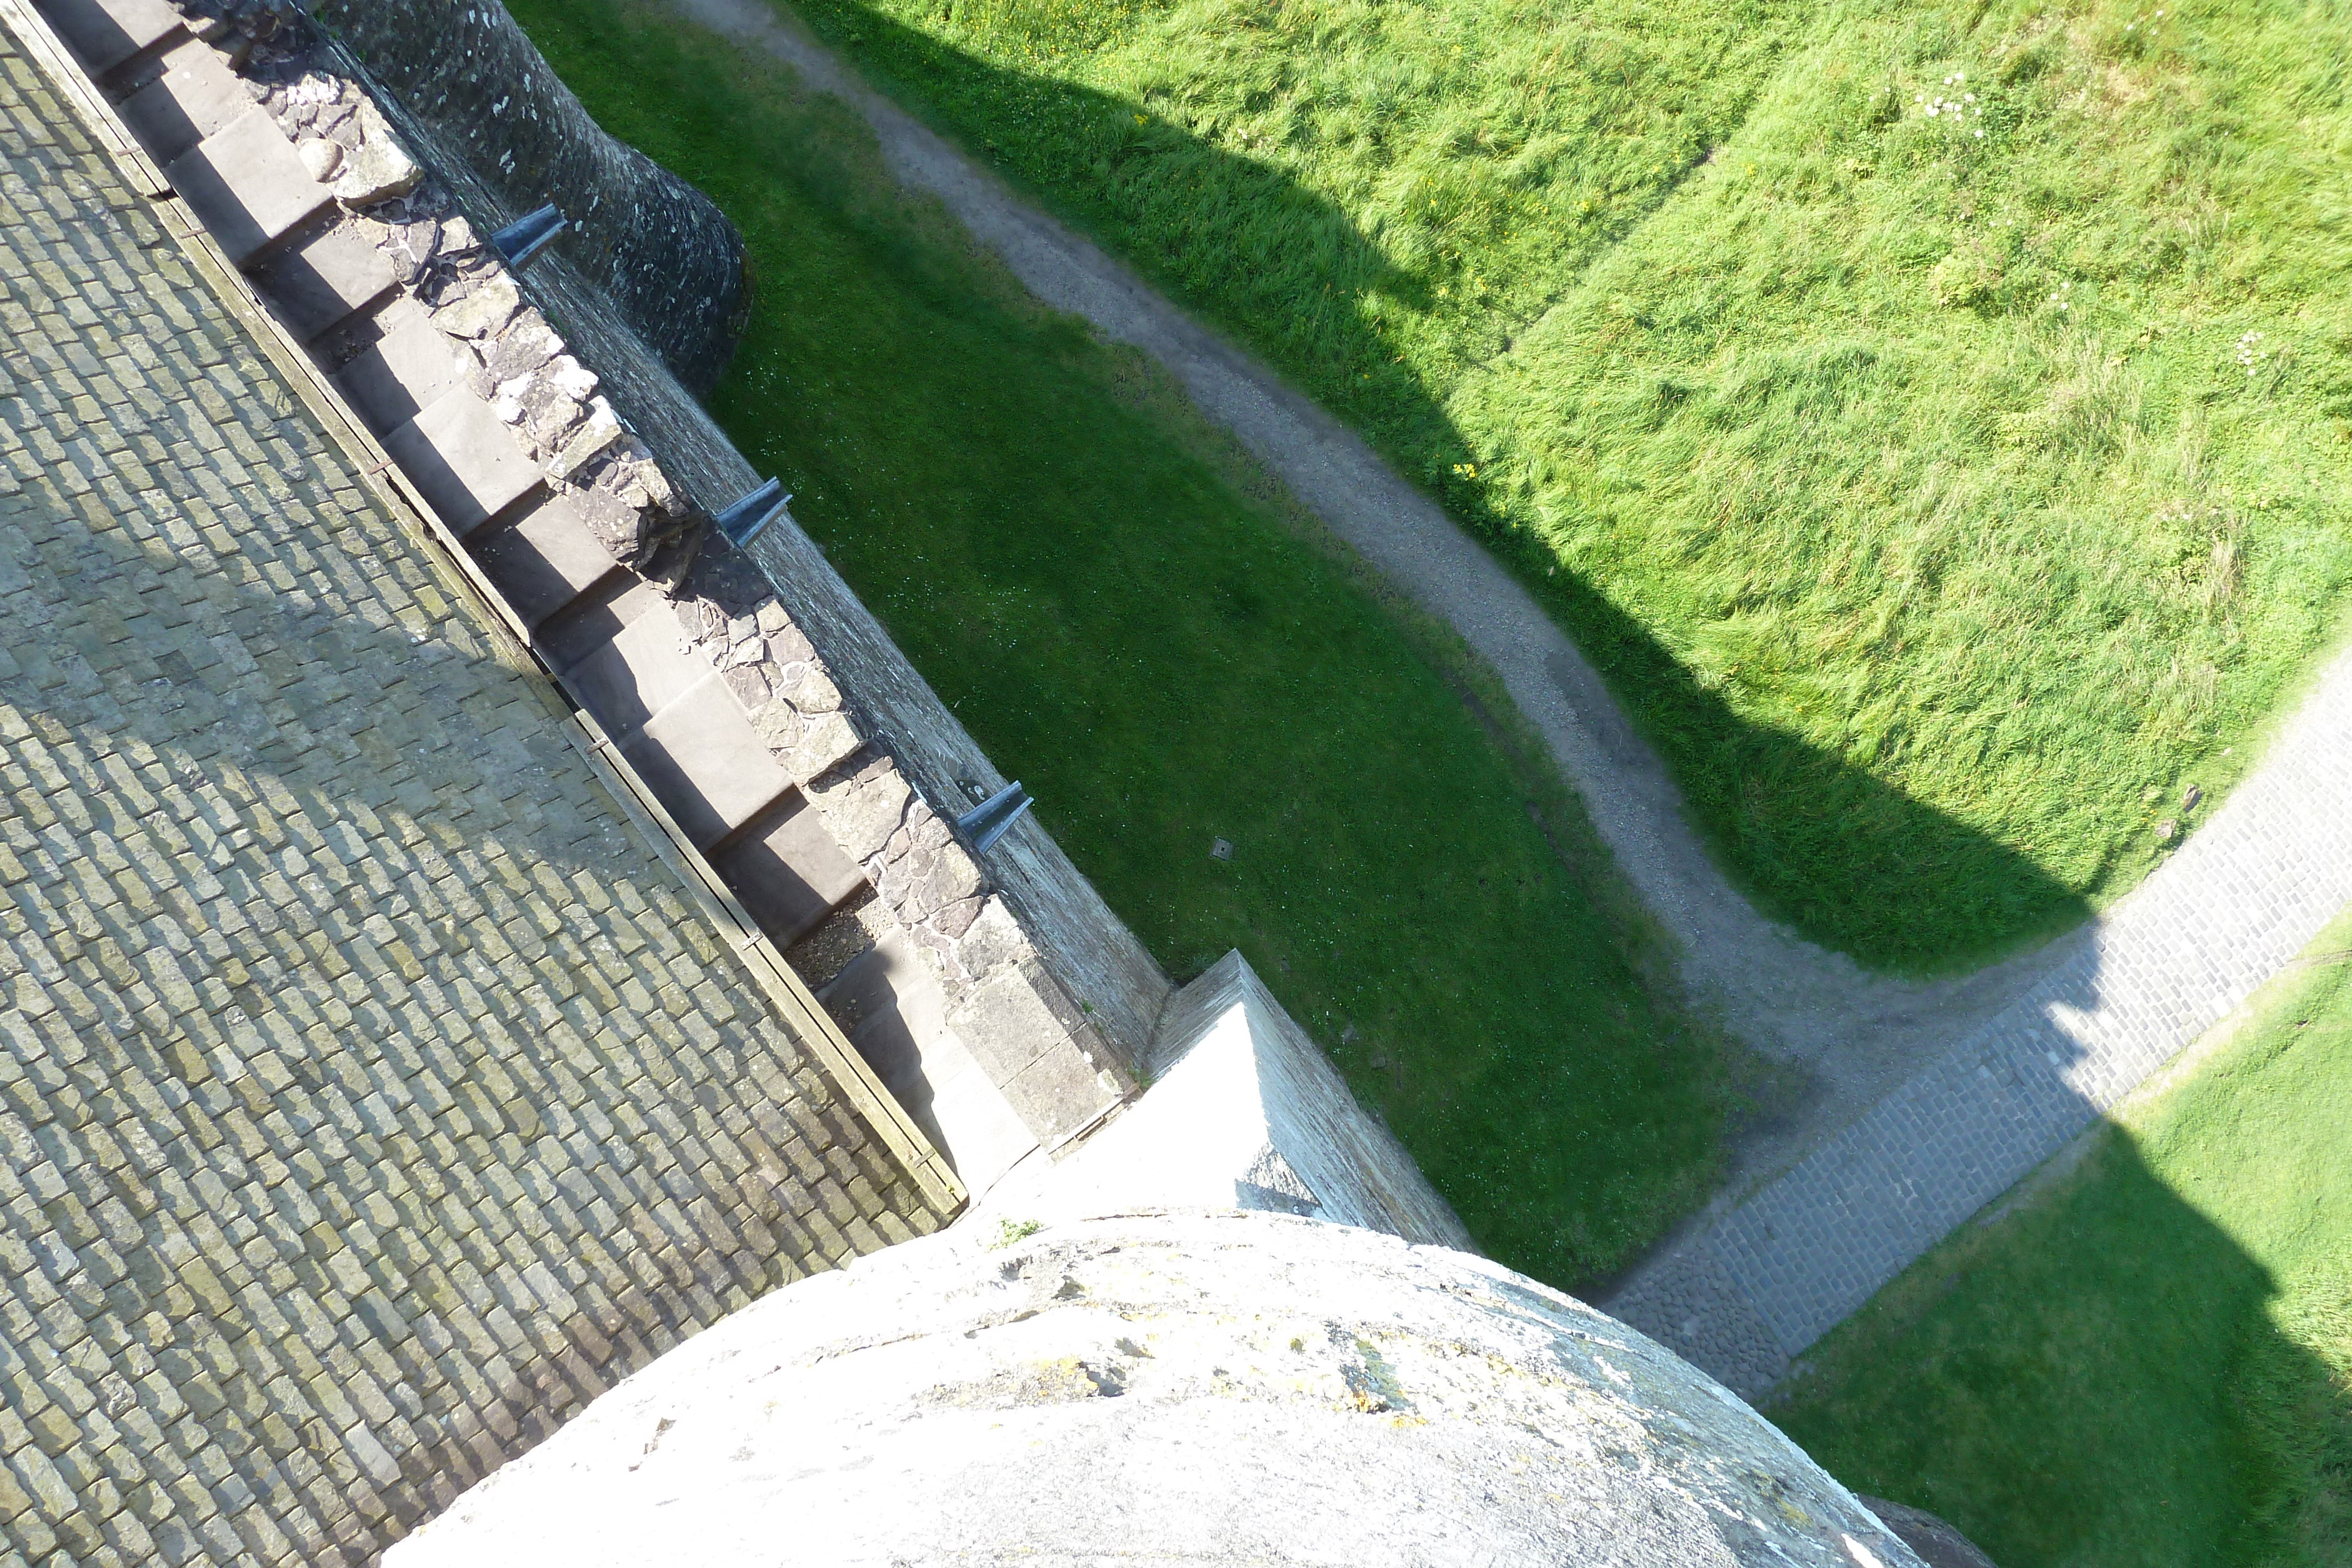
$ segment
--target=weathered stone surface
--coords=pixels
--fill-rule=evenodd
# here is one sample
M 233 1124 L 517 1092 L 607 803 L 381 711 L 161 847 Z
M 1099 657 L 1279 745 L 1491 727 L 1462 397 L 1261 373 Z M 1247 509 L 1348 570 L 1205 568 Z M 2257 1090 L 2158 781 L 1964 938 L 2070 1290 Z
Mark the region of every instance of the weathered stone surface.
M 885 1143 L 857 1119 L 580 751 L 556 695 L 502 647 L 442 560 L 370 488 L 64 103 L 0 26 L 0 141 L 11 208 L 71 220 L 0 223 L 11 414 L 0 420 L 0 1563 L 355 1567 L 604 1389 L 772 1287 L 935 1222 Z
M 434 324 L 453 337 L 479 340 L 505 326 L 521 307 L 518 286 L 502 270 L 469 276 L 436 298 L 431 306 Z
M 988 898 L 969 926 L 960 934 L 954 955 L 968 984 L 986 979 L 1003 965 L 1015 963 L 1033 955 L 1034 949 L 1001 894 Z
M 938 846 L 909 887 L 900 907 L 909 922 L 925 921 L 950 905 L 975 897 L 985 889 L 985 880 L 978 866 L 961 846 L 948 841 Z
M 338 326 L 394 287 L 390 265 L 381 250 L 350 226 L 338 226 L 273 256 L 254 280 L 299 339 L 309 340 Z
M 1112 1074 L 1097 1070 L 1067 1038 L 1052 1046 L 1009 1080 L 997 1082 L 999 1090 L 1044 1150 L 1052 1153 L 1090 1127 L 1122 1099 L 1128 1086 Z
M 452 529 L 462 534 L 520 498 L 541 482 L 539 471 L 487 407 L 465 387 L 451 388 L 404 424 L 383 436 L 385 450 L 403 468 Z
M 1580 1303 L 1484 1260 L 1347 1228 L 1272 1214 L 1136 1217 L 1065 1223 L 1001 1249 L 988 1231 L 963 1228 L 778 1292 L 661 1360 L 393 1552 L 387 1568 L 578 1568 L 675 1563 L 725 1568 L 774 1562 L 777 1521 L 790 1520 L 796 1556 L 839 1563 L 1347 1564 L 1350 1568 L 1576 1564 L 1582 1568 L 1920 1568 L 1919 1558 L 1788 1439 L 1686 1363 Z
M 809 787 L 810 797 L 846 853 L 862 863 L 878 852 L 901 825 L 913 791 L 904 779 L 884 760 L 855 772 L 814 779 Z
M 724 671 L 724 679 L 730 691 L 748 714 L 755 714 L 772 701 L 772 694 L 764 677 L 757 667 L 740 666 Z
M 796 745 L 807 727 L 807 721 L 787 704 L 772 701 L 749 711 L 755 729 L 773 754 L 788 754 Z
M 535 624 L 578 597 L 614 570 L 610 556 L 580 518 L 569 497 L 552 497 L 510 528 L 485 536 L 478 534 L 467 542 L 488 575 L 527 622 Z
M 1470 1249 L 1474 1243 L 1462 1223 L 1386 1128 L 1360 1106 L 1318 1046 L 1285 1013 L 1237 951 L 1231 953 L 1175 996 L 1154 1047 L 1151 1088 L 1066 1159 L 1028 1166 L 988 1194 L 983 1207 L 1003 1216 L 1050 1218 L 1165 1207 L 1234 1207 L 1295 1213 L 1387 1232 L 1417 1242 Z
M 780 755 L 780 761 L 797 782 L 804 783 L 839 766 L 863 749 L 864 741 L 845 715 L 837 712 L 803 718 L 799 737 Z
M 557 638 L 547 643 L 547 650 L 579 699 L 611 735 L 625 735 L 709 676 L 708 666 L 680 649 L 656 589 L 641 582 L 631 586 L 595 619 L 613 622 L 608 635 L 593 635 L 601 627 L 583 625 L 577 647 Z
M 422 171 L 400 146 L 387 122 L 371 101 L 361 99 L 354 120 L 344 123 L 356 131 L 357 146 L 341 162 L 331 188 L 335 197 L 349 207 L 362 208 L 410 193 L 422 180 Z
M 324 182 L 332 178 L 343 162 L 343 151 L 338 143 L 324 138 L 308 138 L 296 142 L 296 152 L 305 169 L 315 181 Z
M 772 939 L 787 948 L 864 883 L 861 869 L 842 853 L 816 813 L 803 803 L 780 812 L 719 860 L 719 867 Z
M 829 712 L 841 707 L 841 693 L 832 680 L 806 655 L 780 664 L 776 686 L 780 695 L 805 713 Z M 791 639 L 781 635 L 770 641 L 790 643 Z
M 775 762 L 719 678 L 707 674 L 703 681 L 650 717 L 622 747 L 677 821 L 698 846 L 708 847 L 772 803 L 790 787 L 792 780 Z
M 1066 1039 L 1080 1020 L 1050 975 L 1030 958 L 999 971 L 970 992 L 949 1014 L 948 1022 L 993 1079 L 1001 1084 L 1010 1082 L 1041 1055 Z
M 163 0 L 62 0 L 46 10 L 51 24 L 94 75 L 103 75 L 140 52 L 167 39 L 184 26 L 182 17 Z
M 609 403 L 597 397 L 586 423 L 565 442 L 561 451 L 546 464 L 548 475 L 558 479 L 567 478 L 616 442 L 624 432 Z
M 478 190 L 475 207 L 513 217 L 551 200 L 572 224 L 552 247 L 618 308 L 635 330 L 692 387 L 708 391 L 730 357 L 748 307 L 741 237 L 709 199 L 599 129 L 500 5 L 474 5 L 463 0 L 322 0 L 317 13 L 403 103 L 425 141 L 414 151 Z
M 312 177 L 271 117 L 257 105 L 168 164 L 163 172 L 233 260 L 241 264 L 327 204 L 328 193 Z
M 597 487 L 571 492 L 584 521 L 615 559 L 625 562 L 636 560 L 646 541 L 642 514 L 613 495 Z
M 126 123 L 159 164 L 172 162 L 250 109 L 253 102 L 236 76 L 214 47 L 193 38 L 173 48 L 163 57 L 164 74 L 131 95 L 120 108 Z
M 367 328 L 373 337 L 334 372 L 337 384 L 372 430 L 380 435 L 405 423 L 463 382 L 463 350 L 436 327 L 426 312 L 404 298 L 387 306 Z

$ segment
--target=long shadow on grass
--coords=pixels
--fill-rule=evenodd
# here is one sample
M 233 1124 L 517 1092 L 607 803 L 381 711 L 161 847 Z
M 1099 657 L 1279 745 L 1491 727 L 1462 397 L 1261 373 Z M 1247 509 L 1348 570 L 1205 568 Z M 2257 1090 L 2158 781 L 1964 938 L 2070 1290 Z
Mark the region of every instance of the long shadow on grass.
M 1071 319 L 1039 313 L 933 208 L 904 203 L 847 108 L 795 96 L 780 68 L 649 6 L 524 4 L 516 8 L 599 120 L 712 194 L 743 228 L 762 280 L 754 322 L 712 406 L 741 449 L 800 494 L 794 512 L 991 756 L 1039 798 L 1038 817 L 1179 980 L 1237 946 L 1399 1134 L 1490 1252 L 1568 1287 L 1617 1270 L 1707 1196 L 1722 1171 L 1732 1057 L 1673 1001 L 1586 824 L 1517 758 L 1507 714 L 1486 735 L 1391 620 L 1191 443 L 1181 412 L 1151 413 L 1152 382 Z M 1913 852 L 1944 863 L 1912 879 L 1923 890 L 1958 863 L 1987 865 L 2057 907 L 2066 897 L 2009 852 L 1832 766 L 1822 777 L 1901 817 Z M 1651 670 L 1705 721 L 1782 771 L 1821 765 L 1792 742 L 1748 733 L 1622 618 L 1608 621 L 1616 661 Z M 1571 583 L 1561 601 L 1597 619 L 1606 602 Z M 1376 265 L 1352 239 L 1343 264 Z
M 1787 734 L 1748 724 L 1635 622 L 1486 505 L 1476 487 L 1452 476 L 1474 455 L 1452 420 L 1353 303 L 1360 297 L 1423 303 L 1433 281 L 1398 268 L 1336 204 L 1275 168 L 1229 152 L 1121 99 L 978 59 L 851 0 L 797 0 L 794 9 L 902 98 L 947 125 L 983 123 L 1004 132 L 975 149 L 1079 225 L 1098 234 L 1173 297 L 1199 307 L 1208 296 L 1204 268 L 1222 268 L 1221 287 L 1249 303 L 1219 326 L 1295 363 L 1306 344 L 1347 370 L 1322 382 L 1365 388 L 1361 402 L 1330 411 L 1370 433 L 1402 473 L 1424 484 L 1517 573 L 1594 664 L 1682 789 L 1686 812 L 1720 862 L 1765 912 L 1870 967 L 1903 972 L 1955 972 L 2079 923 L 2085 901 L 2011 848 L 1891 789 L 1864 770 Z M 1294 284 L 1303 258 L 1328 281 L 1320 304 L 1302 314 Z M 1175 231 L 1191 236 L 1181 251 L 1156 249 L 1138 236 Z M 1074 161 L 1089 171 L 1081 180 L 1056 178 Z
M 2185 1568 L 2342 1563 L 2352 1539 L 2352 1393 L 2320 1358 L 2279 1330 L 2273 1312 L 2283 1285 L 2221 1228 L 2151 1170 L 2131 1135 L 2110 1126 L 2095 1132 L 2084 1164 L 2042 1199 L 1986 1226 L 1971 1226 L 1906 1273 L 1811 1354 L 1812 1365 L 1769 1411 L 1813 1457 L 1855 1490 L 1928 1510 L 1957 1523 L 2005 1568 L 2132 1568 L 2157 1561 Z

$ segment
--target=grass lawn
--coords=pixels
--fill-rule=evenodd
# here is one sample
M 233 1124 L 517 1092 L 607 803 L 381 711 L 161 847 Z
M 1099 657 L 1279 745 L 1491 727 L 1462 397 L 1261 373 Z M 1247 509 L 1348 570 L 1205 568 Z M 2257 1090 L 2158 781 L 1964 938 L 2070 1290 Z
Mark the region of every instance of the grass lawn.
M 1811 1370 L 1771 1416 L 1849 1486 L 1948 1516 L 2006 1568 L 2352 1564 L 2352 916 L 2315 943 L 2311 967 L 2290 972 L 2256 998 L 2251 1020 L 2168 1087 L 2126 1106 L 2071 1170 L 2047 1172 L 2004 1218 L 1966 1229 L 1897 1280 L 1809 1356 Z
M 1874 967 L 1954 968 L 2048 932 L 2139 878 L 2190 783 L 2217 800 L 2250 756 L 2247 741 L 2331 632 L 2352 567 L 2347 512 L 2352 350 L 2352 10 L 2286 0 L 1971 0 L 1968 5 L 1864 0 L 800 0 L 799 13 L 868 72 L 1345 416 L 1523 570 L 1660 747 L 1722 862 L 1769 909 Z
M 751 460 L 798 493 L 794 512 L 1002 768 L 1029 785 L 1040 817 L 1171 972 L 1186 979 L 1236 945 L 1392 1125 L 1486 1247 L 1521 1269 L 1568 1285 L 1614 1268 L 1696 1201 L 1714 1175 L 1737 1060 L 1659 998 L 1656 945 L 1539 749 L 1472 704 L 1479 681 L 1443 639 L 1376 598 L 1153 371 L 1034 306 L 938 209 L 906 203 L 849 111 L 638 0 L 518 0 L 511 8 L 600 120 L 712 193 L 745 232 L 759 274 L 758 316 L 713 409 Z M 1220 835 L 1237 847 L 1229 864 L 1209 855 Z

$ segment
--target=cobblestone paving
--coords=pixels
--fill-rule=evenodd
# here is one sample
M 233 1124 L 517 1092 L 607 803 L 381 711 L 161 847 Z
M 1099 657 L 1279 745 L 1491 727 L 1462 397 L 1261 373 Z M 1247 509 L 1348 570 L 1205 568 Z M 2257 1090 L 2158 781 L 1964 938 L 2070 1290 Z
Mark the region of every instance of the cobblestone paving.
M 542 682 L 502 663 L 480 623 L 280 382 L 2 27 L 0 32 L 0 1563 L 359 1563 L 625 1374 L 773 1285 L 940 1223 L 880 1143 L 852 1116 L 562 733 L 563 714 Z
M 1765 1388 L 1803 1351 L 1945 1235 L 2042 1162 L 2248 997 L 2352 900 L 2352 653 L 2335 659 L 2258 769 L 2149 882 L 2077 938 L 2062 963 L 2034 988 L 1801 1163 L 1640 1271 L 1606 1305 L 1745 1392 Z

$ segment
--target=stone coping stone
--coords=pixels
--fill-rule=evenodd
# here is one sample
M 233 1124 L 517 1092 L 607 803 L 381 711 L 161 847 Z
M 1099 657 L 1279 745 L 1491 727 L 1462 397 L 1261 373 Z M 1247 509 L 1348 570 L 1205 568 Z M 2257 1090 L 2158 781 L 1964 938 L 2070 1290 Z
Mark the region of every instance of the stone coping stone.
M 510 507 L 541 483 L 541 471 L 488 405 L 469 390 L 461 386 L 445 392 L 415 416 L 383 437 L 385 449 L 416 485 L 448 527 L 462 535 Z
M 164 173 L 234 262 L 241 266 L 326 206 L 331 198 L 303 165 L 291 142 L 264 109 L 257 104 L 165 166 Z
M 43 14 L 95 77 L 102 77 L 142 52 L 163 41 L 184 25 L 182 16 L 164 0 L 44 0 Z
M 467 543 L 487 574 L 527 622 L 535 626 L 576 600 L 618 569 L 607 549 L 596 538 L 569 496 L 551 496 L 509 528 L 479 529 Z
M 542 648 L 562 671 L 575 697 L 614 737 L 627 736 L 715 673 L 708 662 L 686 650 L 668 601 L 651 585 L 636 580 L 614 596 L 562 618 L 542 640 Z
M 790 947 L 866 882 L 862 869 L 845 853 L 814 810 L 796 790 L 783 807 L 755 826 L 734 845 L 715 858 L 715 866 L 780 950 Z
M 982 1192 L 1038 1148 L 1037 1140 L 946 1020 L 946 998 L 908 932 L 901 928 L 887 931 L 820 993 L 822 1000 L 876 1075 L 951 1163 L 970 1191 Z
M 172 47 L 163 57 L 163 74 L 130 95 L 120 106 L 121 116 L 147 152 L 159 164 L 171 162 L 255 107 L 242 83 L 217 51 L 201 40 L 190 39 Z
M 697 847 L 707 850 L 774 803 L 793 784 L 752 728 L 736 698 L 715 670 L 706 679 L 662 708 L 620 747 Z
M 404 297 L 390 303 L 368 325 L 374 332 L 374 341 L 333 373 L 338 386 L 372 431 L 381 436 L 415 417 L 426 407 L 466 382 L 466 368 L 462 348 L 436 327 L 423 308 Z
M 255 280 L 296 336 L 307 342 L 341 324 L 392 289 L 394 281 L 389 260 L 365 235 L 348 226 L 338 226 L 269 257 L 255 273 Z

